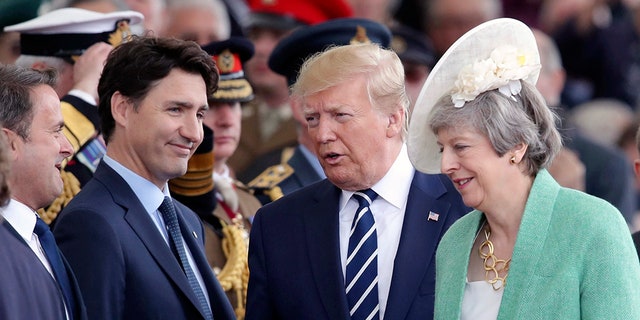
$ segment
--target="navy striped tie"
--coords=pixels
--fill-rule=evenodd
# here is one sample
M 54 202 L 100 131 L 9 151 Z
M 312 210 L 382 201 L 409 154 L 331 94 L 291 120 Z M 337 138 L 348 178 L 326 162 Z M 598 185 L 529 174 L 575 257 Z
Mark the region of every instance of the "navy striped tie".
M 158 210 L 162 213 L 165 224 L 168 231 L 172 250 L 177 256 L 189 283 L 198 300 L 205 315 L 205 319 L 209 320 L 213 319 L 212 311 L 207 302 L 202 289 L 189 263 L 184 246 L 182 236 L 178 222 L 176 212 L 171 198 L 165 196 L 164 200 Z
M 346 267 L 346 294 L 349 305 L 351 318 L 353 320 L 368 319 L 366 320 L 379 319 L 378 283 L 377 258 L 378 254 L 377 243 L 377 236 L 374 218 L 369 207 L 371 203 L 378 195 L 372 190 L 368 189 L 354 193 L 353 197 L 359 202 L 359 206 L 353 221 L 350 233 Z

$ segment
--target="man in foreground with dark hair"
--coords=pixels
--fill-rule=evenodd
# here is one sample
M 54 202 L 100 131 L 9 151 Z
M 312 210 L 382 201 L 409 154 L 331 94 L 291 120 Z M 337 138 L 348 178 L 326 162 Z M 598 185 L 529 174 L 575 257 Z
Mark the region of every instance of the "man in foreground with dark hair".
M 218 75 L 216 66 L 210 56 L 195 43 L 174 39 L 152 38 L 137 38 L 114 49 L 108 58 L 98 86 L 100 118 L 107 151 L 92 179 L 62 212 L 54 230 L 57 239 L 77 274 L 80 286 L 85 294 L 88 313 L 91 319 L 234 319 L 233 309 L 208 265 L 203 250 L 203 226 L 197 215 L 185 206 L 171 198 L 167 184 L 169 179 L 181 176 L 187 171 L 187 162 L 203 139 L 202 121 L 208 106 L 208 97 L 217 89 Z

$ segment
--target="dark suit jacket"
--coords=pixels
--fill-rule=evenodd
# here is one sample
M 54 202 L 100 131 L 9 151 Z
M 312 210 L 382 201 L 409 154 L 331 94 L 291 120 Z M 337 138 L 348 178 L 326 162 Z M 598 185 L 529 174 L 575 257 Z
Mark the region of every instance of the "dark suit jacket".
M 59 290 L 55 281 L 33 252 L 15 230 L 6 222 L 0 223 L 0 319 L 32 320 L 30 319 L 57 320 L 66 319 L 62 295 Z
M 73 267 L 82 290 L 90 319 L 203 319 L 200 307 L 176 258 L 131 188 L 115 171 L 102 162 L 97 169 L 93 178 L 60 214 L 54 232 L 59 245 Z M 180 227 L 207 288 L 215 320 L 235 318 L 231 306 L 209 267 L 203 252 L 203 228 L 197 214 L 175 200 Z
M 341 190 L 325 179 L 302 189 L 261 208 L 256 215 L 252 227 L 249 254 L 250 277 L 247 302 L 247 320 L 260 319 L 349 319 L 349 314 L 339 252 L 339 235 L 338 206 Z M 454 221 L 469 211 L 447 177 L 440 175 L 427 175 L 416 172 L 411 186 L 398 250 L 395 259 L 391 285 L 385 313 L 385 319 L 432 319 L 435 285 L 435 250 L 443 234 Z M 428 220 L 429 211 L 439 213 L 438 221 Z

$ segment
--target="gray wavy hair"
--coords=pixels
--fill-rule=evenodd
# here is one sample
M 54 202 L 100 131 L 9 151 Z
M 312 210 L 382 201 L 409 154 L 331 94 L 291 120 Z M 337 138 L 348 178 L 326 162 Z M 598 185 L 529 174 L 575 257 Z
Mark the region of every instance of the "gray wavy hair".
M 497 155 L 501 157 L 520 143 L 525 143 L 528 147 L 523 159 L 526 166 L 526 173 L 533 176 L 541 169 L 549 166 L 562 147 L 562 138 L 556 127 L 558 117 L 555 112 L 548 107 L 535 87 L 525 81 L 520 81 L 522 85 L 522 91 L 512 99 L 504 95 L 497 90 L 491 90 L 478 95 L 474 100 L 467 102 L 462 108 L 456 108 L 451 100 L 451 95 L 446 95 L 440 99 L 434 108 L 433 114 L 429 124 L 430 128 L 436 133 L 441 129 L 452 127 L 459 127 L 472 129 L 488 137 Z

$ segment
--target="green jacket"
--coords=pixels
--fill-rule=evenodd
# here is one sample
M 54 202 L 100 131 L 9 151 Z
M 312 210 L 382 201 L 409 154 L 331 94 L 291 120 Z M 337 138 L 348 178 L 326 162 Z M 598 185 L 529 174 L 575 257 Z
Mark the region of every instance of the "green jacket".
M 499 312 L 498 319 L 640 319 L 640 264 L 625 220 L 617 209 L 605 201 L 578 191 L 559 186 L 546 170 L 541 170 L 536 177 L 529 196 L 514 249 L 508 277 Z M 483 213 L 475 210 L 455 222 L 444 236 L 438 248 L 436 260 L 436 286 L 435 319 L 459 319 L 471 249 L 477 232 L 484 218 Z

